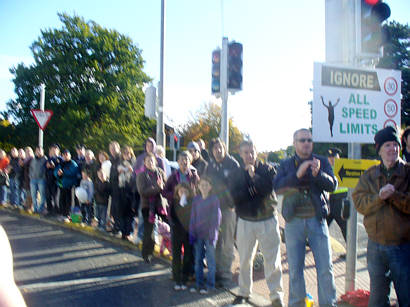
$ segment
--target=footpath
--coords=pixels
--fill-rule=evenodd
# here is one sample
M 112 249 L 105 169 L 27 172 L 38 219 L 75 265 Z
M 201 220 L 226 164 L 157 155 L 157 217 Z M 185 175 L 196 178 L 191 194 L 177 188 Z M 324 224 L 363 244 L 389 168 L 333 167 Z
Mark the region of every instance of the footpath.
M 139 250 L 139 247 L 131 242 L 122 240 L 99 231 L 94 228 L 74 223 L 64 223 L 59 221 L 54 217 L 47 217 L 36 214 L 29 213 L 23 210 L 14 209 L 2 206 L 0 206 L 0 210 L 6 210 L 15 214 L 19 214 L 27 216 L 31 218 L 40 219 L 45 222 L 68 228 L 99 239 L 111 242 L 131 250 Z M 339 256 L 346 253 L 345 249 L 342 244 L 333 239 L 331 240 L 333 255 L 333 268 L 338 300 L 345 292 L 346 260 Z M 263 262 L 259 262 L 260 266 L 254 270 L 253 279 L 253 294 L 249 303 L 254 306 L 270 306 L 269 293 L 264 277 L 263 266 Z M 313 254 L 307 246 L 305 257 L 305 268 L 304 272 L 306 284 L 306 291 L 312 296 L 315 303 L 314 306 L 318 306 L 318 301 L 316 272 Z M 363 259 L 357 261 L 355 288 L 358 289 L 369 290 L 370 283 L 365 260 L 365 255 L 359 254 L 358 257 Z M 285 298 L 285 306 L 287 306 L 289 288 L 288 290 L 289 276 L 286 249 L 286 245 L 281 242 L 281 257 L 283 276 L 283 283 Z M 234 277 L 232 287 L 226 290 L 235 295 L 238 291 L 239 261 L 239 257 L 236 251 L 232 271 Z M 338 306 L 343 307 L 353 307 L 347 303 L 339 302 Z M 169 255 L 160 255 L 164 260 L 170 261 Z M 284 228 L 284 221 L 280 216 L 280 226 Z M 159 257 L 159 249 L 156 245 L 155 255 Z

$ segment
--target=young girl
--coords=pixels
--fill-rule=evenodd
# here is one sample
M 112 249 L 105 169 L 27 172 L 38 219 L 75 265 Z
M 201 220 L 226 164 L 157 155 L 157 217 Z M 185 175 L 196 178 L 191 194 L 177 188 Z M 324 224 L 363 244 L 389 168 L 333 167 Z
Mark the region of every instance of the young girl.
M 215 272 L 216 268 L 215 259 L 215 248 L 218 237 L 218 233 L 221 222 L 220 202 L 216 195 L 212 194 L 212 184 L 210 178 L 204 176 L 200 179 L 199 186 L 200 194 L 193 199 L 189 229 L 190 242 L 194 244 L 195 265 L 196 285 L 201 294 L 205 294 L 209 291 L 207 290 L 215 288 Z M 206 259 L 208 268 L 207 281 L 207 289 L 204 284 L 203 265 L 203 260 L 206 255 Z M 196 288 L 192 288 L 190 292 L 195 292 Z
M 189 241 L 189 227 L 191 212 L 193 194 L 189 183 L 184 182 L 176 185 L 174 193 L 174 199 L 172 203 L 171 213 L 172 217 L 171 227 L 172 255 L 172 266 L 173 278 L 175 282 L 174 290 L 186 290 L 187 288 L 186 284 L 189 276 L 192 272 L 193 263 L 192 258 L 192 247 Z M 181 264 L 182 249 L 183 247 L 183 259 Z
M 92 180 L 91 180 L 89 171 L 85 169 L 83 169 L 81 173 L 82 175 L 82 179 L 79 186 L 87 191 L 87 199 L 85 202 L 81 202 L 81 211 L 83 218 L 83 222 L 87 224 L 87 225 L 91 225 L 92 220 L 94 215 L 93 204 L 94 188 Z

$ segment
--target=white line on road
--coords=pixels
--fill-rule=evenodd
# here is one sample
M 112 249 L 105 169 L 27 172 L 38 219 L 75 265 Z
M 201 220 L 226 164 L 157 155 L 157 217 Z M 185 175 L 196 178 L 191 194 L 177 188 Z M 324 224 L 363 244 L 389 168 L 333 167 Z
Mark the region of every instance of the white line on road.
M 48 288 L 53 288 L 80 285 L 90 283 L 121 281 L 157 276 L 163 275 L 169 273 L 169 269 L 165 269 L 161 270 L 148 272 L 132 274 L 128 275 L 110 276 L 103 277 L 89 278 L 72 280 L 52 282 L 38 283 L 31 284 L 19 286 L 19 289 L 23 291 Z

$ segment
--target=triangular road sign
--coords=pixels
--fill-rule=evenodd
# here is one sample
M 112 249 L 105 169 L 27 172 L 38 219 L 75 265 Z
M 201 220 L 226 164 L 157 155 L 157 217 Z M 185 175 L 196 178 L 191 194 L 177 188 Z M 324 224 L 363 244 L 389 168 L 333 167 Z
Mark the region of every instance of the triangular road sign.
M 45 129 L 53 114 L 54 113 L 50 110 L 44 110 L 44 111 L 37 109 L 32 109 L 31 112 L 40 129 L 43 130 Z

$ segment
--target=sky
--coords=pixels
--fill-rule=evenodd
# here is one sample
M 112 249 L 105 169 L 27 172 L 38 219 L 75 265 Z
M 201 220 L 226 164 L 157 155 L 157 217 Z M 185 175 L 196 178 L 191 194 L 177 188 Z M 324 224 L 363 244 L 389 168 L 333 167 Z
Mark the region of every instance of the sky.
M 310 126 L 311 120 L 308 101 L 312 100 L 313 62 L 325 62 L 325 0 L 274 1 L 270 0 L 172 0 L 166 2 L 165 64 L 164 73 L 164 113 L 166 121 L 177 126 L 186 123 L 205 103 L 214 102 L 220 105 L 222 101 L 211 95 L 211 54 L 215 48 L 222 45 L 222 36 L 243 44 L 243 90 L 228 98 L 228 111 L 235 125 L 243 132 L 250 135 L 259 151 L 277 150 L 291 145 L 293 132 L 298 128 Z M 0 0 L 0 110 L 5 110 L 7 100 L 16 98 L 9 68 L 22 62 L 28 65 L 34 62 L 29 46 L 41 36 L 41 30 L 63 27 L 56 13 L 66 13 L 83 17 L 87 21 L 92 20 L 106 28 L 113 29 L 130 37 L 142 51 L 142 56 L 145 61 L 144 70 L 153 80 L 156 87 L 160 73 L 160 32 L 161 0 L 97 0 Z M 386 0 L 392 11 L 390 19 L 406 24 L 410 19 L 410 0 Z M 46 89 L 46 106 L 47 110 L 47 93 Z

